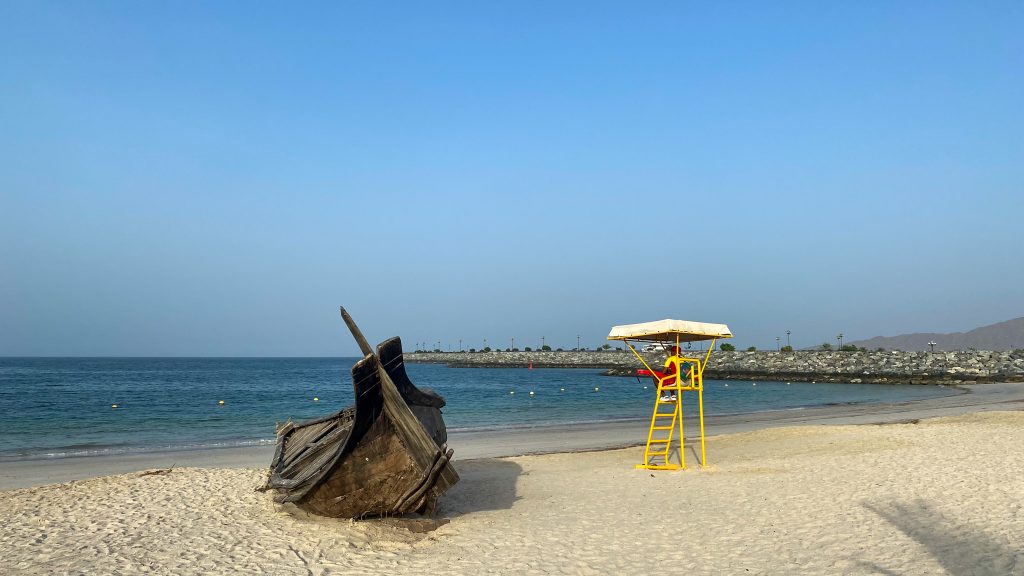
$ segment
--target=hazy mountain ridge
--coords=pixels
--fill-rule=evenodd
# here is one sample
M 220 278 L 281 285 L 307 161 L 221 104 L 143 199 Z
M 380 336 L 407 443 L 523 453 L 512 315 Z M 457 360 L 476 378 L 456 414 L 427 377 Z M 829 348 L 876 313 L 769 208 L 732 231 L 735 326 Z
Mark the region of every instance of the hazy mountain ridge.
M 1017 349 L 1024 349 L 1024 317 L 1014 319 L 974 329 L 967 332 L 943 333 L 913 333 L 894 336 L 879 336 L 849 343 L 860 347 L 864 347 L 870 350 L 881 347 L 887 349 L 913 351 L 929 351 L 928 343 L 932 341 L 936 342 L 935 351 L 966 350 L 970 349 L 1003 351 Z

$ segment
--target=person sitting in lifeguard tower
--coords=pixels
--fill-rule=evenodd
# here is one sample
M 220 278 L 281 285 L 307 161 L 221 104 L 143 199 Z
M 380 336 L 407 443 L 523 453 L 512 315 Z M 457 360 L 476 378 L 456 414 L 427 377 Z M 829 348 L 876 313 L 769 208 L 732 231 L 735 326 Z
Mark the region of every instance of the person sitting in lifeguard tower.
M 650 375 L 654 381 L 656 385 L 663 383 L 667 386 L 672 386 L 676 384 L 675 375 L 678 373 L 682 374 L 682 380 L 684 381 L 689 378 L 692 367 L 688 362 L 684 362 L 680 356 L 680 348 L 677 346 L 672 346 L 669 355 L 664 364 L 664 371 L 660 372 L 656 371 L 642 370 L 638 370 L 638 375 Z M 661 401 L 675 401 L 677 392 L 673 390 L 668 391 L 664 391 L 661 397 Z M 680 384 L 685 383 L 681 381 Z

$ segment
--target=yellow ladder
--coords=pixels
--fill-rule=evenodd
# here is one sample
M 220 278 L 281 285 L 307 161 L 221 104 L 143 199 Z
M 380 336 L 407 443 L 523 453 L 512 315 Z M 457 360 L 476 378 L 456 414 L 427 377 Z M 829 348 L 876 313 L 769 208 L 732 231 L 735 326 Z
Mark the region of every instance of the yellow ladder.
M 689 386 L 683 386 L 674 378 L 668 379 L 671 383 L 659 382 L 658 388 L 644 454 L 644 463 L 634 466 L 639 469 L 662 470 L 686 469 L 684 450 L 685 439 L 683 426 L 682 395 L 684 389 L 694 389 Z M 679 431 L 679 464 L 670 463 L 670 456 L 674 435 L 677 427 Z M 669 406 L 673 408 L 671 412 L 665 411 L 662 406 Z M 665 395 L 674 396 L 675 399 L 662 400 Z

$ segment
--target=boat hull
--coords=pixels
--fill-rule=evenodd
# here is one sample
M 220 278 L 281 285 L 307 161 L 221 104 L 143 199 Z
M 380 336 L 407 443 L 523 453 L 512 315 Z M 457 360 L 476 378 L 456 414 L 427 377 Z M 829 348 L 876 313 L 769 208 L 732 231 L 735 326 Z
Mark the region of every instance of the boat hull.
M 379 345 L 377 354 L 368 354 L 351 369 L 356 402 L 354 406 L 323 418 L 300 423 L 289 422 L 280 428 L 268 486 L 276 491 L 277 502 L 290 502 L 311 513 L 324 516 L 353 518 L 418 513 L 432 514 L 441 495 L 459 479 L 450 462 L 452 452 L 444 443 L 447 436 L 440 410 L 445 401 L 435 392 L 416 388 L 405 373 L 400 340 L 393 338 Z

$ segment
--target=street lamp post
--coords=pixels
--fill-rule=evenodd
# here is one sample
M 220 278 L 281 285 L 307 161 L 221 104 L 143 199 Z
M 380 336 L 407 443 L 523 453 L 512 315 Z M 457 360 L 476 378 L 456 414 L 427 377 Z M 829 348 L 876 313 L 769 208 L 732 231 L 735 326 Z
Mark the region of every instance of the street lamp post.
M 786 330 L 787 342 L 787 347 L 791 348 L 790 336 L 791 332 L 790 330 Z
M 843 333 L 838 333 L 837 338 L 839 345 L 839 350 L 842 351 L 843 346 L 842 342 L 843 338 Z
M 776 339 L 777 347 L 777 351 L 780 351 L 780 338 L 781 337 L 777 336 L 774 338 Z
M 483 340 L 483 348 L 486 349 L 487 347 L 487 340 L 485 337 Z
M 544 351 L 545 343 L 545 338 L 546 337 L 542 336 L 542 342 L 541 351 Z
M 935 354 L 934 353 L 934 348 L 937 343 L 933 341 L 929 341 L 928 344 L 929 345 L 931 349 L 931 353 Z
M 577 346 L 576 351 L 579 352 L 580 350 L 580 336 L 581 335 L 577 334 Z
M 463 350 L 463 344 L 462 339 L 459 339 L 459 352 L 461 353 Z

